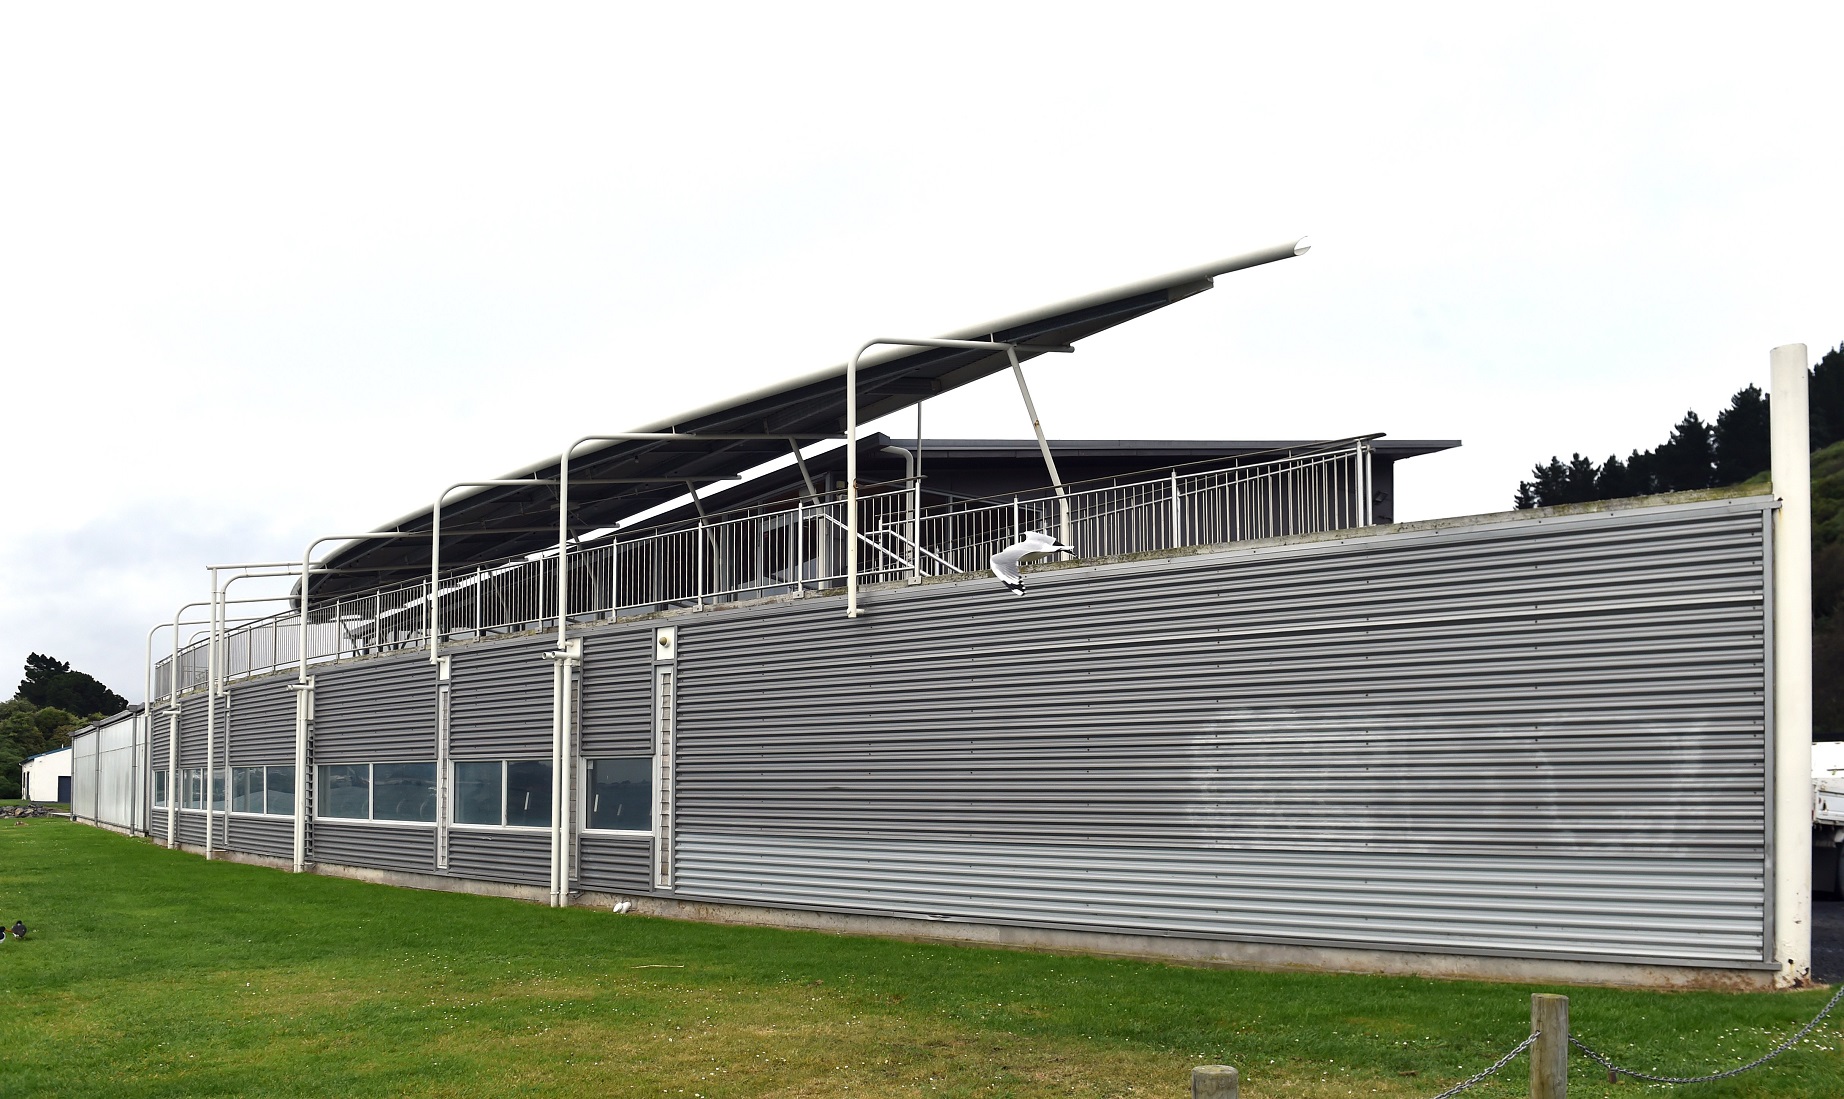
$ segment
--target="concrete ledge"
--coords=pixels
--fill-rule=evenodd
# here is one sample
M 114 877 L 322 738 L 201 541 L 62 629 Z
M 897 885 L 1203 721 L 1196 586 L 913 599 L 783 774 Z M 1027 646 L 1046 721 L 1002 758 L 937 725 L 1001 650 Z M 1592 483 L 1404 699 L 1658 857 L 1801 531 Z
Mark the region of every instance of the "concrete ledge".
M 641 894 L 586 891 L 573 894 L 572 906 L 606 908 L 626 900 L 635 914 L 695 922 L 779 928 L 913 941 L 1131 959 L 1210 967 L 1306 972 L 1331 972 L 1499 982 L 1573 984 L 1680 990 L 1772 991 L 1778 969 L 1725 968 L 1466 955 L 1232 941 L 1183 937 L 1000 925 L 786 909 L 689 900 Z M 475 880 L 438 874 L 318 863 L 309 865 L 313 873 L 400 887 L 491 896 L 544 905 L 550 897 L 546 887 Z M 292 860 L 214 848 L 214 859 L 289 871 Z M 202 855 L 202 846 L 182 844 L 179 849 Z
M 1011 949 L 1138 959 L 1209 967 L 1312 972 L 1331 972 L 1523 983 L 1553 983 L 1686 990 L 1765 991 L 1774 988 L 1775 968 L 1743 969 L 1456 955 L 1263 943 L 1012 926 L 778 909 L 650 896 L 590 892 L 579 894 L 576 904 L 606 906 L 630 900 L 633 913 L 689 921 L 783 928 L 950 944 L 970 944 Z

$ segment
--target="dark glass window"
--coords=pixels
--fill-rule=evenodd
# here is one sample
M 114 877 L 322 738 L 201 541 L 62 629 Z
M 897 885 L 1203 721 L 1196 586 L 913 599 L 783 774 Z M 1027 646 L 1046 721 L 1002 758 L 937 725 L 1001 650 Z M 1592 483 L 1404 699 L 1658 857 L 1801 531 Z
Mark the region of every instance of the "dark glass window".
M 499 761 L 484 762 L 458 762 L 454 764 L 454 802 L 453 819 L 457 824 L 502 825 L 503 794 L 503 764 Z
M 380 763 L 372 766 L 372 817 L 377 820 L 432 822 L 436 821 L 436 764 L 432 763 Z
M 651 831 L 652 774 L 653 762 L 651 756 L 592 759 L 588 761 L 588 777 L 586 826 L 590 829 Z
M 506 766 L 506 825 L 547 827 L 551 824 L 552 767 L 549 760 L 539 761 L 509 761 Z
M 324 765 L 319 768 L 318 816 L 357 819 L 370 819 L 370 766 L 365 764 L 351 765 Z

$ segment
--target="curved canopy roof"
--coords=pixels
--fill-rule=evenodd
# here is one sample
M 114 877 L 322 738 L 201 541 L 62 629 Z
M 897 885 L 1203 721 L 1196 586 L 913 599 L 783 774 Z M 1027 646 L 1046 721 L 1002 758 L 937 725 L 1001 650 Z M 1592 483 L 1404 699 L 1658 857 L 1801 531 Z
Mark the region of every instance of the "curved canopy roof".
M 841 436 L 845 428 L 844 363 L 628 432 L 684 434 L 685 439 L 608 441 L 582 444 L 570 461 L 569 521 L 573 537 L 604 528 L 685 494 L 688 486 L 733 479 L 748 469 L 789 453 L 791 444 Z M 1020 344 L 1020 359 L 1067 347 L 1077 341 L 1211 288 L 1215 276 L 1305 253 L 1303 239 L 954 331 L 942 338 Z M 531 480 L 531 485 L 498 485 L 456 490 L 443 507 L 441 559 L 444 569 L 499 561 L 556 545 L 559 457 L 552 457 L 506 475 L 502 480 Z M 886 346 L 861 357 L 858 371 L 859 423 L 866 423 L 1009 367 L 1003 351 Z M 313 581 L 314 602 L 428 575 L 431 546 L 428 538 L 396 538 L 351 542 L 329 555 L 324 564 L 333 573 Z M 425 507 L 375 529 L 379 532 L 429 532 L 433 510 Z M 750 435 L 770 438 L 704 438 L 700 436 Z

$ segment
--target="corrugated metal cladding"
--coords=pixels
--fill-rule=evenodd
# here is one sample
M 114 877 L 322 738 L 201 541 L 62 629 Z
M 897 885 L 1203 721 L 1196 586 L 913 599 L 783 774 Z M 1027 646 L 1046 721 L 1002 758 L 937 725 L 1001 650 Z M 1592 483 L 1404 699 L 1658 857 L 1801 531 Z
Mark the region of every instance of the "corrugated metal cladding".
M 149 836 L 164 840 L 167 835 L 167 812 L 164 808 L 150 810 L 148 829 Z
M 554 642 L 523 641 L 456 650 L 451 653 L 449 731 L 449 754 L 453 759 L 548 758 L 551 752 L 553 677 L 552 665 L 540 656 L 555 649 Z
M 293 819 L 286 817 L 256 817 L 234 816 L 229 820 L 226 847 L 233 850 L 280 858 L 293 858 Z
M 395 657 L 365 660 L 316 671 L 312 753 L 316 763 L 433 760 L 436 756 L 437 672 L 423 653 L 414 653 Z
M 524 884 L 549 884 L 551 834 L 544 830 L 529 832 L 492 832 L 452 829 L 449 834 L 449 874 L 457 877 Z
M 205 818 L 203 813 L 182 811 L 178 815 L 177 827 L 178 839 L 180 843 L 189 845 L 202 846 L 205 838 Z
M 267 678 L 230 686 L 226 715 L 229 728 L 230 764 L 234 766 L 291 763 L 295 757 L 295 692 L 289 687 L 295 680 L 290 676 Z
M 207 739 L 207 704 L 205 692 L 201 691 L 189 696 L 182 696 L 180 703 L 180 766 L 185 767 L 207 767 L 206 755 Z
M 584 833 L 580 838 L 578 849 L 578 866 L 575 883 L 582 889 L 623 893 L 647 893 L 652 891 L 651 868 L 652 845 L 649 839 L 621 839 Z
M 435 849 L 435 833 L 433 827 L 400 827 L 315 821 L 312 828 L 312 861 L 337 865 L 429 873 L 434 873 Z
M 620 627 L 585 638 L 580 687 L 580 743 L 583 756 L 651 754 L 654 732 L 651 719 L 654 623 L 649 621 L 640 629 Z
M 1251 941 L 1716 965 L 1760 963 L 1765 948 L 1766 500 L 1753 498 L 1254 547 L 1045 573 L 1017 600 L 989 580 L 868 593 L 864 618 L 846 622 L 835 599 L 779 604 L 679 620 L 678 895 L 712 900 Z

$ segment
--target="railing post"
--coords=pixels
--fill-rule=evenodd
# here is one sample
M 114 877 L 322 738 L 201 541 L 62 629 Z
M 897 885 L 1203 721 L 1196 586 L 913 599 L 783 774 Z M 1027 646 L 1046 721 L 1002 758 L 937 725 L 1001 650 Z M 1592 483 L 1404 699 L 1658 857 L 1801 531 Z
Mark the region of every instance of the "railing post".
M 1566 1099 L 1568 1071 L 1569 1000 L 1567 996 L 1538 993 L 1531 996 L 1531 1031 L 1540 1035 L 1530 1049 L 1529 1099 Z
M 1177 548 L 1182 545 L 1182 534 L 1181 491 L 1179 477 L 1175 468 L 1170 475 L 1171 497 L 1171 548 Z
M 1235 1067 L 1220 1065 L 1194 1067 L 1192 1075 L 1191 1088 L 1192 1099 L 1239 1099 L 1239 1074 Z

